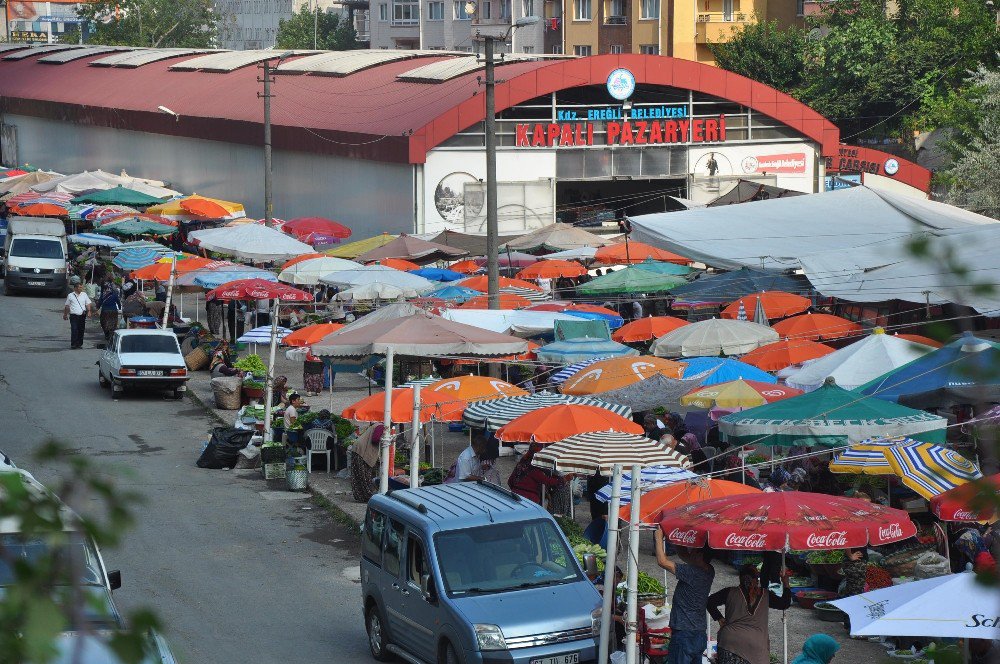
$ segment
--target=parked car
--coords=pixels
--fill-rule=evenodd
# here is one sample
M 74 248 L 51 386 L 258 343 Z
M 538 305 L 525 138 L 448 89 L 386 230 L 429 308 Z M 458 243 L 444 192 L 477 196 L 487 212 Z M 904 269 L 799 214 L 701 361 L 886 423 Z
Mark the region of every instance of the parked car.
M 67 252 L 65 228 L 62 220 L 49 218 L 11 217 L 4 240 L 4 295 L 10 295 L 17 290 L 40 290 L 65 296 L 68 288 L 67 273 Z
M 116 330 L 97 363 L 99 370 L 99 382 L 104 387 L 110 386 L 115 397 L 127 389 L 171 390 L 175 398 L 180 398 L 186 389 L 186 382 L 189 378 L 187 368 L 175 334 L 170 330 L 146 329 Z
M 445 663 L 574 664 L 595 661 L 600 627 L 601 597 L 584 574 L 562 532 L 551 515 L 540 506 L 501 487 L 483 482 L 467 482 L 393 491 L 370 499 L 363 529 L 361 572 L 363 608 L 371 655 L 380 662 L 396 656 L 411 662 Z

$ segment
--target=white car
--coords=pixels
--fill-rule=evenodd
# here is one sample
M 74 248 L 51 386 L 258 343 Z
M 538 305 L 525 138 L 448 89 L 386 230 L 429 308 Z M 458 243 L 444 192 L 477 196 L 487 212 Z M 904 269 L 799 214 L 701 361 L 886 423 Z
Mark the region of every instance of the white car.
M 110 343 L 97 362 L 100 384 L 104 387 L 110 386 L 115 397 L 127 389 L 139 388 L 172 391 L 175 398 L 180 398 L 186 389 L 188 371 L 175 334 L 168 330 L 146 329 L 116 330 Z

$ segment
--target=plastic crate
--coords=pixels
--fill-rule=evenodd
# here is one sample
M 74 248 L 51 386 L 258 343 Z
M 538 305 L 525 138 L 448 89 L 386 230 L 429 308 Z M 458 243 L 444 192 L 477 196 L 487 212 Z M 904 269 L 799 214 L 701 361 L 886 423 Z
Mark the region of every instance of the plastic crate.
M 262 467 L 265 480 L 286 479 L 286 465 L 284 461 L 276 463 L 271 463 L 263 464 Z

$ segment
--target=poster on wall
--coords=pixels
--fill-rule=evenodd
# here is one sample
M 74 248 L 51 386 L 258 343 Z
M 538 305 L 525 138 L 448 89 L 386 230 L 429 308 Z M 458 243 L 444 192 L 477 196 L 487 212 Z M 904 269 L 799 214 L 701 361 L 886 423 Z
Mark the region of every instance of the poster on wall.
M 692 148 L 689 153 L 689 171 L 691 184 L 688 198 L 701 203 L 707 202 L 725 193 L 736 181 L 743 179 L 808 193 L 813 192 L 815 149 L 807 143 L 724 146 L 710 148 Z
M 6 8 L 6 18 L 10 33 L 10 40 L 21 42 L 48 42 L 50 30 L 54 38 L 65 32 L 67 27 L 80 23 L 76 9 L 80 2 L 65 2 L 57 0 L 53 2 L 34 2 L 26 0 L 8 0 Z

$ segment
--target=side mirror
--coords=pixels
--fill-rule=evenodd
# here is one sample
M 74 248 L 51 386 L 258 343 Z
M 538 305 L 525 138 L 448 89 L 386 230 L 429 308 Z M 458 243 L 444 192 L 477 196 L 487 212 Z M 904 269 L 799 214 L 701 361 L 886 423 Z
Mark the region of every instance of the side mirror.
M 592 553 L 586 553 L 582 555 L 583 561 L 583 565 L 585 573 L 591 579 L 596 578 L 599 574 L 596 555 Z
M 119 589 L 122 585 L 122 576 L 120 570 L 116 570 L 108 572 L 108 580 L 111 590 L 115 590 Z
M 436 596 L 433 577 L 428 574 L 422 574 L 420 578 L 420 587 L 421 593 L 424 599 L 429 602 L 432 602 L 436 601 Z

